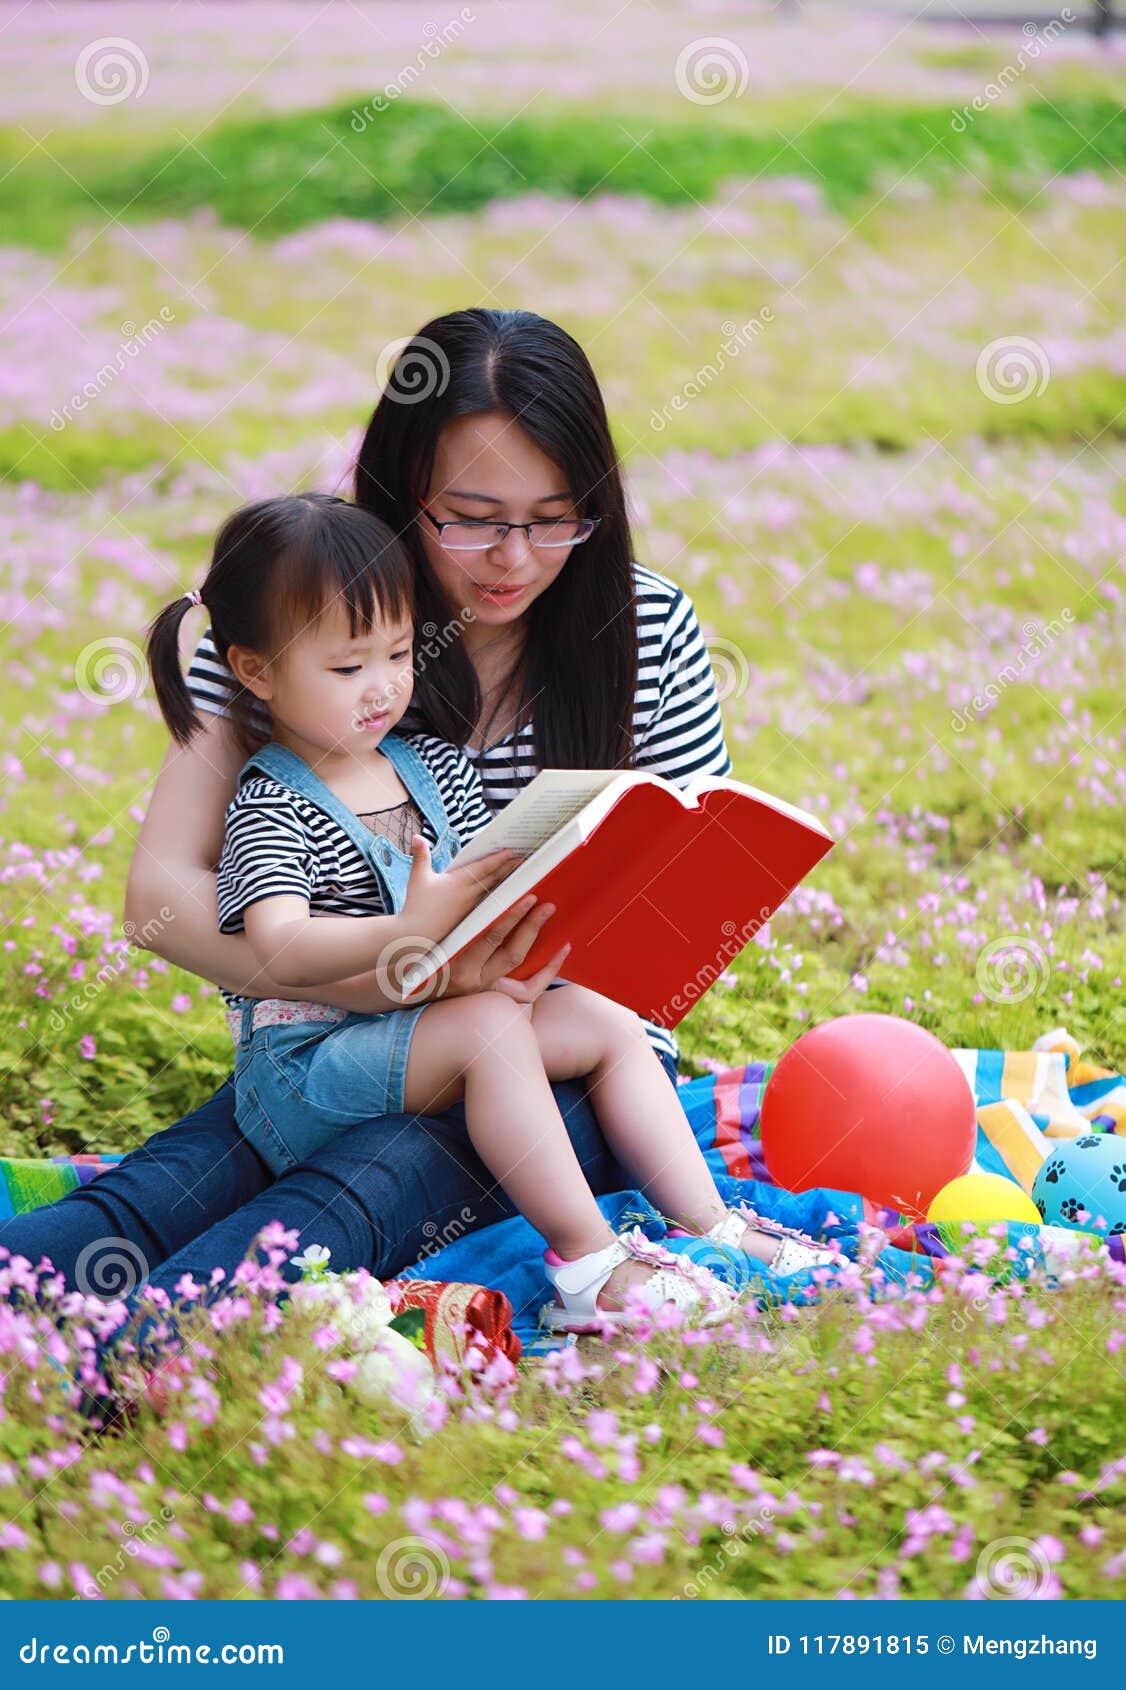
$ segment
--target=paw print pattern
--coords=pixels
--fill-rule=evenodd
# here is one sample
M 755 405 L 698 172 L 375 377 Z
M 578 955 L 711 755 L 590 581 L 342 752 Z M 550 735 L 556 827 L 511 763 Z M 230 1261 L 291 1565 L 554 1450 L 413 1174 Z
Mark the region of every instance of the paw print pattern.
M 1045 1180 L 1050 1183 L 1056 1184 L 1065 1168 L 1063 1160 L 1057 1157 L 1048 1164 L 1044 1171 Z
M 1046 1213 L 1046 1205 L 1042 1199 L 1037 1198 L 1035 1201 L 1035 1205 L 1039 1213 L 1042 1221 L 1045 1217 Z
M 1126 1163 L 1120 1163 L 1111 1167 L 1110 1172 L 1110 1176 L 1116 1183 L 1119 1192 L 1126 1192 Z
M 1060 1212 L 1065 1221 L 1074 1221 L 1077 1217 L 1080 1206 L 1079 1201 L 1073 1197 L 1068 1197 L 1061 1200 L 1060 1205 Z
M 1083 1149 L 1090 1149 L 1097 1148 L 1101 1145 L 1103 1141 L 1101 1137 L 1088 1135 L 1076 1140 L 1076 1148 Z
M 1126 1234 L 1126 1220 L 1118 1220 L 1110 1227 L 1109 1231 L 1110 1235 L 1121 1235 Z

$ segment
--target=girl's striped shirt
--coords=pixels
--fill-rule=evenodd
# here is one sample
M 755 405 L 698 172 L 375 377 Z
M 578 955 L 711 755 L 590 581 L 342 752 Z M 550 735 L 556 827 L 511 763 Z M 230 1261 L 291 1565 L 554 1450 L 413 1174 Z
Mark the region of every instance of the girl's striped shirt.
M 376 874 L 344 830 L 313 802 L 265 773 L 250 771 L 226 809 L 223 848 L 217 872 L 218 925 L 224 934 L 243 931 L 245 908 L 262 898 L 290 894 L 307 899 L 311 913 L 364 917 L 389 915 Z M 475 769 L 447 742 L 432 736 L 406 735 L 435 779 L 452 828 L 462 846 L 491 821 Z M 427 817 L 411 803 L 400 820 L 410 819 L 404 833 L 420 832 L 434 848 L 439 841 Z M 403 806 L 372 813 L 372 820 L 384 820 Z M 229 1005 L 243 1000 L 222 988 L 223 998 Z M 392 841 L 405 851 L 402 837 Z
M 708 650 L 690 599 L 677 584 L 636 562 L 633 567 L 639 640 L 638 673 L 633 718 L 636 769 L 660 776 L 681 787 L 696 775 L 723 776 L 732 772 Z M 484 749 L 460 748 L 460 755 L 477 770 L 486 805 L 494 813 L 504 808 L 540 771 L 535 759 L 532 726 L 528 723 Z M 218 656 L 209 628 L 198 646 L 189 670 L 188 686 L 198 710 L 226 716 L 234 685 L 232 674 Z M 670 1032 L 646 1022 L 654 1047 L 677 1056 L 677 1045 Z M 406 736 L 419 725 L 409 709 L 396 728 Z M 257 713 L 265 737 L 270 735 L 269 715 L 261 705 Z M 457 760 L 459 751 L 446 747 Z

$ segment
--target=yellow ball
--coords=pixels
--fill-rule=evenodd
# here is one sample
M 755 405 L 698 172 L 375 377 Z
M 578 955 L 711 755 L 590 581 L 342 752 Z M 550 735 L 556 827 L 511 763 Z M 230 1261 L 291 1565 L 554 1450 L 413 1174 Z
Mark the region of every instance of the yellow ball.
M 1014 1180 L 988 1173 L 970 1173 L 948 1182 L 934 1197 L 927 1212 L 927 1221 L 933 1223 L 954 1222 L 993 1223 L 1001 1221 L 1024 1222 L 1041 1225 L 1041 1217 L 1032 1200 Z

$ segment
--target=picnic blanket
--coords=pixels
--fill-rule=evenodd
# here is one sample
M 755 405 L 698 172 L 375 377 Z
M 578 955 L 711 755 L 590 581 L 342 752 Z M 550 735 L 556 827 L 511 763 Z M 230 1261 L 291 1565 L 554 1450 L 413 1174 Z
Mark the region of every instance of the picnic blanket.
M 755 1061 L 679 1084 L 679 1098 L 726 1202 L 742 1199 L 762 1214 L 825 1240 L 839 1239 L 842 1252 L 856 1258 L 862 1226 L 881 1228 L 888 1242 L 875 1256 L 890 1295 L 911 1275 L 926 1284 L 948 1252 L 936 1229 L 877 1205 L 858 1194 L 819 1188 L 795 1195 L 772 1184 L 757 1132 L 762 1096 L 775 1064 Z M 1078 1044 L 1061 1028 L 1039 1037 L 1030 1051 L 952 1050 L 977 1100 L 977 1142 L 973 1170 L 1011 1178 L 1027 1193 L 1053 1141 L 1096 1132 L 1126 1133 L 1126 1079 L 1081 1059 Z M 463 1342 L 467 1311 L 472 1308 L 490 1340 L 516 1360 L 518 1343 L 535 1354 L 548 1344 L 538 1330 L 539 1307 L 548 1297 L 542 1269 L 543 1239 L 519 1216 L 458 1237 L 399 1275 L 397 1283 L 426 1289 L 429 1348 L 446 1350 Z M 41 1161 L 0 1160 L 0 1218 L 54 1201 L 121 1159 L 107 1153 Z M 730 1271 L 759 1302 L 808 1301 L 818 1293 L 808 1274 L 782 1282 L 762 1264 L 737 1252 Z M 651 1237 L 664 1238 L 665 1224 L 639 1191 L 629 1189 L 597 1199 L 612 1227 L 638 1224 Z M 1013 1223 L 1008 1227 L 1017 1271 L 1025 1273 L 1046 1260 L 1039 1236 L 1058 1230 Z M 707 1260 L 719 1272 L 713 1247 L 695 1239 L 672 1239 L 667 1246 Z M 1105 1247 L 1121 1259 L 1124 1239 L 1108 1238 Z M 455 1288 L 445 1299 L 434 1297 L 434 1284 Z

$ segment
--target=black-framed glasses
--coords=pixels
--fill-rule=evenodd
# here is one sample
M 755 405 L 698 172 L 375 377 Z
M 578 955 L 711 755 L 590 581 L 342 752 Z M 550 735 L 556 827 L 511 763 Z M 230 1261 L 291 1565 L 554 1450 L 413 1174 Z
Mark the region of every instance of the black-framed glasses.
M 530 546 L 542 548 L 569 547 L 587 541 L 601 521 L 600 517 L 553 519 L 543 519 L 523 524 L 487 521 L 440 521 L 434 518 L 419 498 L 420 509 L 434 528 L 442 545 L 451 551 L 478 551 L 500 545 L 512 529 L 525 531 Z

